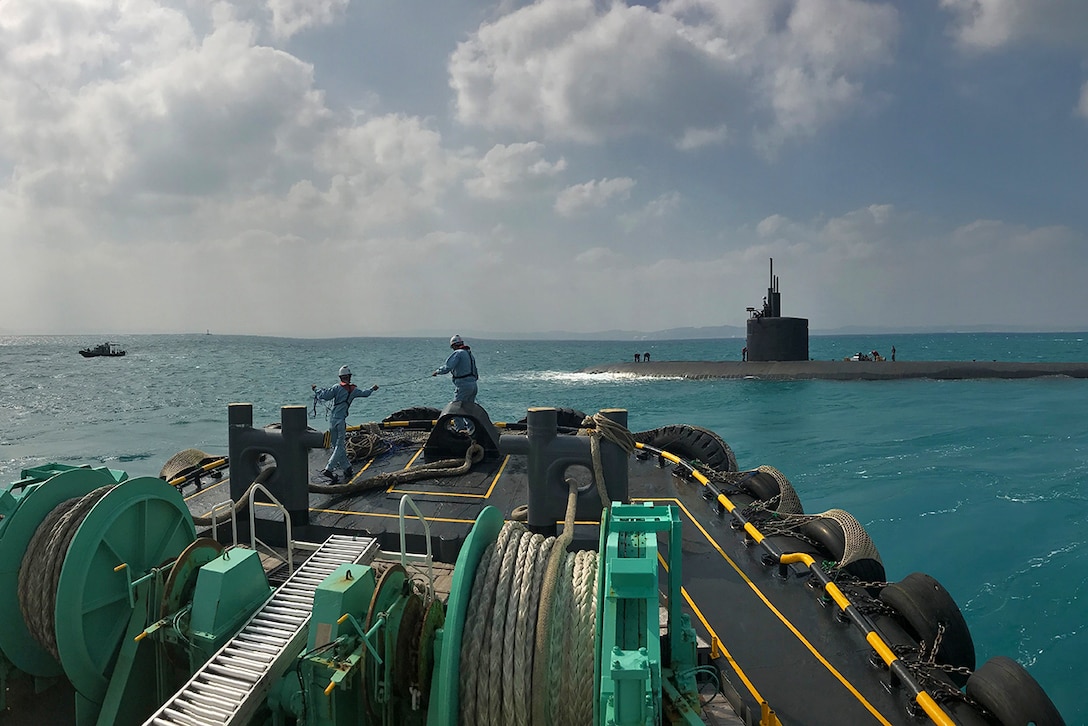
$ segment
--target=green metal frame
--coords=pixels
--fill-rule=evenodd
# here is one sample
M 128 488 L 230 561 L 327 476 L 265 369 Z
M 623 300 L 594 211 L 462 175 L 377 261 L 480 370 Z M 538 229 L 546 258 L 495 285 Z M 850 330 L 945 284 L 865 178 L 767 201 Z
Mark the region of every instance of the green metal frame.
M 690 723 L 702 723 L 698 713 L 698 693 L 694 677 L 696 662 L 695 635 L 687 615 L 682 612 L 681 574 L 682 542 L 678 508 L 647 503 L 637 504 L 614 503 L 602 518 L 598 590 L 595 678 L 599 696 L 595 706 L 595 723 L 601 726 L 617 724 L 629 726 L 661 723 L 665 695 L 672 704 L 670 714 Z M 667 576 L 669 664 L 663 664 L 658 609 L 658 532 L 668 532 Z

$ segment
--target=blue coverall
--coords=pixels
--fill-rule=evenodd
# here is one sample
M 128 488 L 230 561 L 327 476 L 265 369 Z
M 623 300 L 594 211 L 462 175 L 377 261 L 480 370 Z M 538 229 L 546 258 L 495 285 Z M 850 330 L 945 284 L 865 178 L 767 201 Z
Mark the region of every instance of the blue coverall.
M 475 403 L 478 387 L 478 373 L 475 361 L 469 346 L 464 346 L 454 351 L 449 357 L 444 365 L 435 371 L 435 376 L 452 372 L 455 389 L 454 400 L 467 403 Z
M 337 469 L 348 469 L 350 465 L 346 451 L 346 419 L 351 401 L 359 397 L 368 397 L 374 392 L 369 388 L 361 388 L 352 384 L 340 383 L 331 387 L 314 390 L 314 395 L 321 400 L 330 400 L 334 402 L 329 418 L 330 424 L 330 437 L 333 443 L 332 453 L 325 470 L 331 472 Z

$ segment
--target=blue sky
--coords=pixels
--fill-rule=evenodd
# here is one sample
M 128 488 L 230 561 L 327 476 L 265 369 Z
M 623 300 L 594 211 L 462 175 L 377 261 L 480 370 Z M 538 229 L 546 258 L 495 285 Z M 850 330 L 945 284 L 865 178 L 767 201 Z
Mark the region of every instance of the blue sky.
M 917 0 L 671 0 L 655 3 L 556 0 L 486 3 L 467 0 L 268 0 L 264 3 L 205 0 L 6 0 L 0 17 L 0 333 L 221 332 L 319 337 L 426 333 L 636 330 L 743 324 L 746 306 L 760 304 L 773 256 L 787 315 L 808 317 L 813 330 L 843 327 L 985 326 L 1088 329 L 1088 17 L 1082 0 Z

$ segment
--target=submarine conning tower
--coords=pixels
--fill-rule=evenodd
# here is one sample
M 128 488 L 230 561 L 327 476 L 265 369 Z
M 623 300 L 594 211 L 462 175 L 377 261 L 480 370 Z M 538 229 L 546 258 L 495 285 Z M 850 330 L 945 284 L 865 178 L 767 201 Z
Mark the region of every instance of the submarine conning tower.
M 773 271 L 773 258 L 770 258 L 770 282 L 762 308 L 749 307 L 746 334 L 747 361 L 792 361 L 809 360 L 808 329 L 808 318 L 781 317 L 781 297 L 778 287 L 778 280 Z

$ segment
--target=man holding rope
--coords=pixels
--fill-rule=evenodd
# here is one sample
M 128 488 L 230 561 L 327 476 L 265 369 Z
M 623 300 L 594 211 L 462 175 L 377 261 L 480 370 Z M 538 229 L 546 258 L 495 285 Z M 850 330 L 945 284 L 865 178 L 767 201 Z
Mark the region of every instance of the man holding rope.
M 445 363 L 430 375 L 434 376 L 451 373 L 455 387 L 455 393 L 454 400 L 470 404 L 475 402 L 478 388 L 478 372 L 474 357 L 469 346 L 465 344 L 460 335 L 453 335 L 450 340 L 450 347 L 453 351 Z
M 354 474 L 346 452 L 346 420 L 351 402 L 357 397 L 367 397 L 380 388 L 375 384 L 371 388 L 361 389 L 351 383 L 351 369 L 345 365 L 339 369 L 340 384 L 318 390 L 315 384 L 311 386 L 316 400 L 333 401 L 329 419 L 330 425 L 330 438 L 333 443 L 333 450 L 327 465 L 320 473 L 334 483 L 338 481 L 335 469 L 343 469 L 345 481 L 349 481 Z

